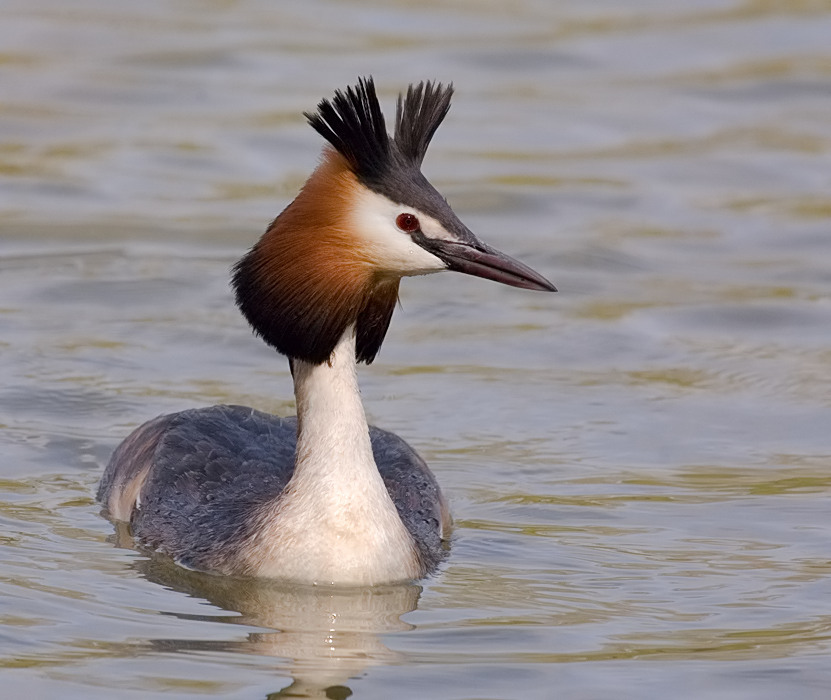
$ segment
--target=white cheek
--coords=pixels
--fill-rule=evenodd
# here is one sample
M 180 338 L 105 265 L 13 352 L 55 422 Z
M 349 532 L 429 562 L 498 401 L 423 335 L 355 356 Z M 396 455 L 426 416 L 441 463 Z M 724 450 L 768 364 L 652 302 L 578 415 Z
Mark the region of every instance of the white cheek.
M 358 197 L 353 214 L 353 223 L 364 254 L 381 270 L 406 275 L 418 275 L 446 270 L 446 265 L 442 260 L 413 242 L 408 234 L 398 229 L 394 222 L 397 216 L 401 211 L 401 207 L 381 195 L 368 191 L 362 191 Z M 429 218 L 419 214 L 420 220 Z

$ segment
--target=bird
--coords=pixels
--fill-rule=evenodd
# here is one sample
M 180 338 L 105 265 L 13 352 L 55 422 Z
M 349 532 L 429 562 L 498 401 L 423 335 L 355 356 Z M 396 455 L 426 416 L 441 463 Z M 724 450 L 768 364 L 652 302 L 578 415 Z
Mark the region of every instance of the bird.
M 231 282 L 237 306 L 258 337 L 288 359 L 296 402 L 296 417 L 280 417 L 239 405 L 218 405 L 159 416 L 139 426 L 116 448 L 101 478 L 97 495 L 109 520 L 128 523 L 133 540 L 142 548 L 171 558 L 182 567 L 228 576 L 267 578 L 312 585 L 370 586 L 423 579 L 437 569 L 448 553 L 452 520 L 446 499 L 428 465 L 400 436 L 367 424 L 357 378 L 357 364 L 373 362 L 387 333 L 402 278 L 451 270 L 530 290 L 558 291 L 547 279 L 523 263 L 481 242 L 463 223 L 420 170 L 431 139 L 449 111 L 453 85 L 429 80 L 413 84 L 398 96 L 393 134 L 389 134 L 371 75 L 320 101 L 315 112 L 303 112 L 309 124 L 325 141 L 319 164 L 295 197 L 233 268 Z

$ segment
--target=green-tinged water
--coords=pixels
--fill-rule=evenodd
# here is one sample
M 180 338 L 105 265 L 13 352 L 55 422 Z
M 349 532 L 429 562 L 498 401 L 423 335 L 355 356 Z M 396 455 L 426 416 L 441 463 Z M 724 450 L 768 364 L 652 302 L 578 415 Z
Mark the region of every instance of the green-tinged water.
M 12 698 L 392 698 L 453 700 L 642 698 L 767 700 L 831 698 L 831 4 L 821 1 L 647 2 L 259 2 L 255 0 L 123 3 L 8 0 L 0 8 L 0 696 Z M 439 574 L 417 585 L 331 591 L 203 576 L 141 555 L 102 517 L 92 496 L 110 452 L 132 427 L 160 413 L 227 401 L 289 415 L 294 407 L 286 362 L 254 338 L 235 309 L 228 286 L 228 269 L 293 195 L 317 161 L 321 141 L 300 116 L 323 96 L 373 73 L 389 115 L 398 91 L 422 77 L 455 82 L 454 106 L 427 156 L 424 171 L 479 237 L 532 265 L 560 287 L 558 296 L 527 292 L 452 274 L 403 281 L 401 302 L 380 357 L 360 374 L 370 420 L 405 437 L 429 461 L 450 499 L 457 524 L 450 556 Z

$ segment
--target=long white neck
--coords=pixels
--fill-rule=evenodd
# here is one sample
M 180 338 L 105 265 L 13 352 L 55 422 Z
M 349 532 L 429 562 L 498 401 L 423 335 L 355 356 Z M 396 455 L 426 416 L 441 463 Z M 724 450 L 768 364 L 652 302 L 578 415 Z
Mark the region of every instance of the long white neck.
M 421 574 L 412 538 L 402 523 L 374 461 L 368 426 L 360 397 L 356 371 L 354 327 L 349 327 L 338 343 L 329 361 L 316 365 L 299 360 L 294 361 L 293 370 L 298 419 L 298 439 L 294 474 L 270 517 L 268 527 L 275 542 L 258 566 L 258 574 L 309 582 L 366 585 L 417 578 Z
M 349 327 L 337 345 L 328 362 L 317 365 L 294 359 L 293 371 L 298 423 L 298 438 L 294 481 L 314 480 L 317 484 L 339 492 L 345 487 L 344 481 L 360 480 L 383 486 L 372 452 L 368 426 L 360 396 L 355 357 L 355 327 Z

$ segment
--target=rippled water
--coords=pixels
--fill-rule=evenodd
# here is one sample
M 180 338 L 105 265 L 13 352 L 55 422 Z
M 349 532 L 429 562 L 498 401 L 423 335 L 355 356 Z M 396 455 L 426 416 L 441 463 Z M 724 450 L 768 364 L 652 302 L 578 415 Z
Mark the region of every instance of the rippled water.
M 0 664 L 7 697 L 146 698 L 150 697 L 569 698 L 824 698 L 831 695 L 831 52 L 831 5 L 827 1 L 577 2 L 168 2 L 8 1 L 0 25 L 0 447 Z M 111 450 L 134 425 L 158 413 L 220 402 L 244 403 L 282 414 L 293 411 L 286 363 L 254 339 L 235 310 L 227 286 L 228 268 L 293 194 L 315 163 L 321 142 L 299 115 L 335 89 L 371 72 L 388 107 L 408 81 L 429 77 L 455 81 L 458 95 L 424 165 L 427 174 L 481 238 L 531 263 L 559 286 L 560 295 L 532 294 L 454 275 L 410 280 L 378 362 L 361 373 L 370 419 L 403 435 L 428 459 L 450 497 L 457 524 L 451 556 L 440 574 L 418 585 L 355 591 L 327 591 L 204 577 L 142 556 L 100 516 L 92 494 Z

